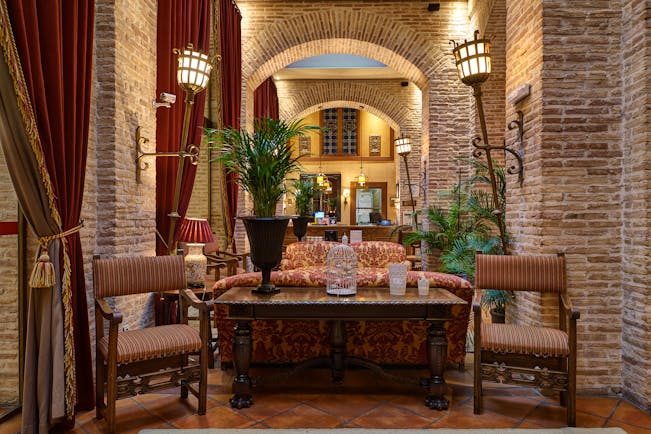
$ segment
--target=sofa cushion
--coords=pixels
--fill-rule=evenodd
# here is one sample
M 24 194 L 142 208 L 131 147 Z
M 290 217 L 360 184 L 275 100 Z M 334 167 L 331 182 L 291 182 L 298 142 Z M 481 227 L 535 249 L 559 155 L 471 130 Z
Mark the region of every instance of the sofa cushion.
M 358 268 L 368 267 L 373 268 L 386 268 L 391 263 L 398 263 L 406 261 L 406 252 L 404 246 L 397 243 L 382 241 L 367 241 L 358 243 L 351 245 L 357 255 L 358 263 Z
M 331 248 L 339 244 L 333 241 L 319 241 L 317 242 L 300 242 L 289 244 L 286 248 L 283 259 L 280 265 L 280 270 L 286 270 L 318 265 L 324 265 L 326 262 L 327 255 Z
M 381 241 L 366 241 L 358 243 L 353 243 L 351 246 L 355 252 L 357 257 L 357 265 L 358 269 L 365 268 L 386 268 L 391 263 L 399 263 L 404 262 L 410 265 L 406 258 L 406 252 L 403 245 L 391 242 Z M 338 242 L 324 241 L 318 241 L 316 242 L 298 242 L 290 244 L 286 247 L 284 257 L 280 265 L 280 270 L 303 269 L 310 267 L 323 267 L 326 265 L 327 255 L 331 248 L 339 244 Z

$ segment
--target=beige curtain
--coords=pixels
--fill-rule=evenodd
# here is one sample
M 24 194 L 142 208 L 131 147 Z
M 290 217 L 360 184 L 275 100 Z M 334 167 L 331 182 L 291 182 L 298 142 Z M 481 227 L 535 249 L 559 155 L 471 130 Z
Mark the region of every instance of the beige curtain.
M 28 317 L 27 322 L 23 390 L 22 433 L 47 433 L 52 424 L 65 416 L 65 391 L 63 313 L 60 281 L 58 277 L 53 288 L 31 289 L 28 295 Z M 3 42 L 3 56 L 0 62 L 0 142 L 19 201 L 28 221 L 38 237 L 59 233 L 61 229 L 52 216 L 52 204 L 44 185 L 42 169 L 37 159 L 39 145 L 37 129 L 29 127 L 29 117 L 34 115 L 25 111 L 25 94 L 20 97 L 24 99 L 19 106 L 15 84 L 15 64 L 12 75 L 6 59 L 11 58 Z M 60 240 L 49 243 L 48 251 L 57 276 L 62 276 L 59 269 Z

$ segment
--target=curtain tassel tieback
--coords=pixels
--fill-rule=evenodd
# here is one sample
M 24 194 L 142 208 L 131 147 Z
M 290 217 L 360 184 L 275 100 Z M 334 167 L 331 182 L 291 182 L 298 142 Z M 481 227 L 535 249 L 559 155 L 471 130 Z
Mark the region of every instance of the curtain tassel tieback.
M 56 234 L 46 236 L 39 238 L 38 242 L 39 242 L 41 253 L 33 268 L 30 279 L 30 286 L 33 288 L 46 288 L 54 286 L 55 282 L 55 277 L 54 266 L 50 260 L 47 247 L 50 242 L 56 239 L 60 239 L 77 232 L 84 226 L 83 219 L 79 225 L 66 231 Z

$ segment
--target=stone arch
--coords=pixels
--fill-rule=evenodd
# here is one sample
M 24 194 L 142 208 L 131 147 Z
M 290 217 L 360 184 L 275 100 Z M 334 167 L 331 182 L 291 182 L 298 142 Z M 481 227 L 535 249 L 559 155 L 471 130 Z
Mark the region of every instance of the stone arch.
M 427 77 L 417 66 L 401 55 L 385 47 L 371 42 L 349 39 L 320 39 L 299 44 L 288 48 L 272 56 L 264 62 L 259 64 L 255 70 L 246 75 L 247 87 L 253 90 L 259 86 L 265 79 L 281 69 L 292 63 L 302 59 L 322 54 L 343 53 L 367 57 L 381 62 L 404 75 L 405 79 L 414 82 L 419 88 L 423 89 L 427 87 Z
M 420 113 L 415 113 L 411 110 L 405 109 L 405 104 L 393 95 L 373 85 L 355 81 L 330 80 L 311 84 L 301 91 L 293 93 L 280 104 L 280 117 L 284 119 L 292 119 L 308 113 L 308 108 L 322 106 L 326 108 L 335 107 L 332 102 L 341 101 L 349 101 L 355 105 L 350 107 L 357 108 L 364 105 L 364 109 L 383 119 L 396 131 L 405 128 L 409 120 L 415 116 L 420 117 Z M 279 95 L 282 99 L 282 88 L 279 82 Z M 401 86 L 396 82 L 397 87 Z
M 352 10 L 345 8 L 331 8 L 303 12 L 295 11 L 289 18 L 273 23 L 260 32 L 243 41 L 243 53 L 247 53 L 248 62 L 243 62 L 243 76 L 250 79 L 249 84 L 255 88 L 268 76 L 290 63 L 313 54 L 340 52 L 363 55 L 382 62 L 400 72 L 423 89 L 427 82 L 425 78 L 431 76 L 442 65 L 442 61 L 447 55 L 429 38 L 406 23 L 392 16 L 367 10 Z

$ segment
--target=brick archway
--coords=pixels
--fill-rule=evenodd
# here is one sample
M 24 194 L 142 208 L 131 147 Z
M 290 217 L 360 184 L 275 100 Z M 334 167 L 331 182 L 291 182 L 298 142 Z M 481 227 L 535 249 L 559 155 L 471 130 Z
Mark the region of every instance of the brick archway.
M 242 124 L 249 128 L 253 127 L 253 94 L 256 87 L 273 74 L 293 62 L 315 55 L 333 53 L 360 55 L 382 62 L 396 71 L 420 91 L 416 103 L 420 108 L 420 115 L 409 118 L 394 115 L 389 108 L 377 103 L 361 104 L 375 108 L 389 116 L 406 132 L 415 131 L 417 148 L 409 155 L 408 166 L 422 177 L 418 182 L 426 185 L 425 190 L 435 192 L 441 189 L 456 172 L 456 167 L 449 161 L 455 157 L 466 154 L 469 146 L 468 136 L 473 126 L 469 109 L 471 96 L 466 87 L 458 80 L 449 41 L 468 38 L 468 3 L 463 1 L 443 3 L 439 11 L 431 15 L 421 2 L 365 2 L 340 7 L 334 3 L 288 1 L 284 2 L 261 2 L 257 0 L 242 0 L 238 2 L 243 17 L 242 54 Z M 437 195 L 424 195 L 418 206 L 427 206 Z M 340 96 L 335 100 L 359 102 L 359 98 Z M 336 99 L 332 96 L 319 101 L 320 105 Z M 306 102 L 303 111 L 314 105 Z M 436 159 L 428 158 L 433 151 Z
M 243 76 L 254 89 L 267 77 L 294 61 L 315 55 L 335 52 L 361 55 L 375 59 L 404 74 L 406 78 L 415 83 L 422 89 L 427 85 L 426 77 L 431 75 L 441 67 L 442 62 L 448 55 L 427 36 L 403 19 L 398 19 L 395 15 L 384 13 L 379 9 L 322 8 L 302 11 L 294 8 L 283 13 L 287 18 L 274 21 L 270 24 L 266 22 L 258 27 L 261 31 L 252 33 L 250 37 L 243 40 L 242 51 L 244 55 Z M 420 13 L 418 21 L 426 23 Z M 283 14 L 279 4 L 277 14 Z M 245 4 L 243 16 L 247 16 Z
M 405 79 L 414 83 L 424 94 L 427 90 L 429 81 L 426 75 L 417 67 L 399 54 L 388 49 L 370 42 L 347 39 L 332 39 L 328 40 L 316 40 L 291 47 L 271 57 L 263 63 L 259 63 L 259 67 L 254 71 L 249 71 L 249 75 L 243 75 L 244 86 L 243 93 L 245 97 L 243 108 L 246 121 L 249 126 L 253 125 L 253 91 L 268 77 L 289 64 L 301 59 L 322 54 L 339 53 L 359 55 L 383 62 L 403 75 Z M 243 63 L 243 74 L 251 68 L 244 68 L 248 64 Z
M 384 121 L 395 131 L 399 133 L 400 132 L 400 128 L 399 124 L 385 113 L 374 107 L 362 104 L 356 101 L 334 100 L 323 103 L 316 104 L 306 108 L 302 111 L 297 113 L 293 116 L 286 118 L 293 120 L 302 118 L 316 111 L 324 109 L 344 107 L 345 108 L 352 108 L 359 109 L 361 104 L 364 110 L 376 116 Z
M 408 105 L 405 101 L 412 93 L 416 92 L 413 87 L 409 90 L 405 90 L 397 80 L 394 85 L 395 90 L 392 94 L 373 81 L 368 82 L 335 80 L 308 82 L 292 82 L 292 88 L 299 87 L 299 91 L 292 92 L 288 95 L 284 95 L 284 82 L 277 82 L 278 93 L 281 101 L 280 108 L 280 118 L 285 119 L 291 119 L 298 118 L 317 110 L 319 106 L 326 108 L 335 107 L 345 101 L 347 107 L 358 108 L 363 105 L 363 109 L 381 118 L 397 131 L 405 129 L 415 130 L 412 120 L 421 118 L 421 110 L 419 106 Z
M 408 80 L 413 82 L 421 89 L 426 88 L 428 79 L 421 69 L 400 54 L 387 48 L 372 42 L 349 39 L 336 38 L 334 39 L 321 39 L 298 44 L 287 48 L 270 57 L 263 62 L 257 62 L 253 65 L 246 65 L 256 68 L 250 71 L 243 66 L 243 74 L 248 88 L 255 89 L 268 77 L 292 63 L 302 59 L 323 54 L 343 53 L 367 57 L 383 63 L 402 74 Z
M 244 95 L 243 114 L 246 125 L 253 126 L 253 92 L 266 78 L 295 61 L 321 54 L 338 53 L 359 55 L 379 61 L 402 74 L 406 80 L 414 83 L 425 94 L 434 75 L 449 69 L 453 66 L 447 45 L 450 34 L 438 35 L 446 41 L 445 45 L 437 43 L 437 39 L 392 14 L 382 13 L 379 8 L 352 10 L 348 8 L 336 8 L 312 10 L 283 9 L 283 4 L 274 5 L 276 16 L 284 17 L 271 21 L 257 21 L 257 17 L 247 17 L 246 1 L 241 7 L 251 29 L 256 28 L 259 32 L 244 33 L 242 42 Z M 428 25 L 421 14 L 413 17 L 422 25 Z

